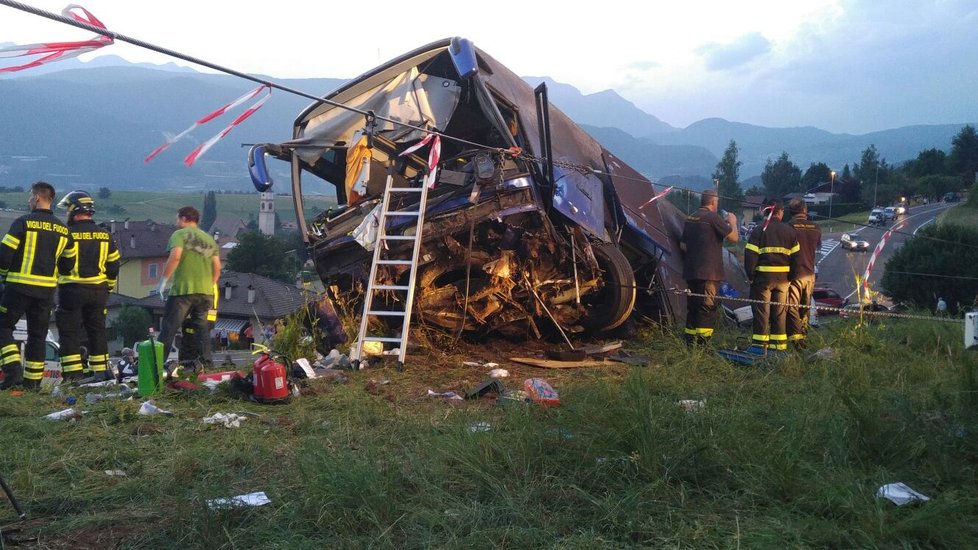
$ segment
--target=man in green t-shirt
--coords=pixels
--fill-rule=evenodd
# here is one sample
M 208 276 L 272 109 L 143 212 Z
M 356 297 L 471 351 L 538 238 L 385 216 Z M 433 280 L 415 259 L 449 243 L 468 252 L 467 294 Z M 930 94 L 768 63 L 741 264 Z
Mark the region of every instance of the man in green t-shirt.
M 160 340 L 164 347 L 164 353 L 168 354 L 174 339 L 184 320 L 189 317 L 194 336 L 199 338 L 200 358 L 206 366 L 211 363 L 211 350 L 207 315 L 214 303 L 214 297 L 221 269 L 218 247 L 214 239 L 198 227 L 200 214 L 194 207 L 186 206 L 178 210 L 177 223 L 178 228 L 171 236 L 168 243 L 169 256 L 158 289 L 162 296 L 168 282 L 172 279 L 172 287 L 165 301 L 165 308 L 162 322 Z

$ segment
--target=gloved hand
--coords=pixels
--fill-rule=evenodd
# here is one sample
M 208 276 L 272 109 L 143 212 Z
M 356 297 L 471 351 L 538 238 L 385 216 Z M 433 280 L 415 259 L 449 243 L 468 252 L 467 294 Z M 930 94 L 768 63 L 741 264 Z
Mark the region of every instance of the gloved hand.
M 157 292 L 161 298 L 161 300 L 166 301 L 166 287 L 168 280 L 166 277 L 161 277 L 159 284 L 157 288 Z

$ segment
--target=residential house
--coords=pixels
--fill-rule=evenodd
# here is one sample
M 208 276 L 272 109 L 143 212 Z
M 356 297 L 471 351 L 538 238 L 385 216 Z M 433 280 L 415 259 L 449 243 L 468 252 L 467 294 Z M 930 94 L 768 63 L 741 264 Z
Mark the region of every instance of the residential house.
M 760 211 L 763 207 L 766 199 L 765 195 L 746 195 L 741 203 L 742 207 L 742 215 L 741 222 L 746 224 L 747 223 L 753 221 L 760 216 Z
M 238 243 L 238 238 L 241 232 L 248 231 L 246 222 L 240 218 L 223 215 L 219 214 L 210 228 L 209 232 L 215 239 L 219 247 L 219 251 L 222 262 L 226 260 L 228 254 Z
M 315 293 L 299 288 L 293 284 L 287 284 L 255 274 L 224 271 L 219 280 L 218 319 L 214 326 L 214 330 L 227 330 L 235 341 L 238 336 L 249 324 L 253 324 L 257 321 L 260 325 L 269 324 L 294 312 L 309 301 L 318 297 Z M 162 318 L 164 305 L 159 296 L 155 293 L 135 303 L 150 310 L 155 326 L 159 327 Z
M 140 298 L 150 295 L 157 287 L 168 257 L 167 243 L 173 232 L 178 228 L 174 225 L 158 223 L 151 220 L 141 221 L 117 221 L 113 220 L 102 226 L 107 226 L 115 241 L 120 253 L 120 271 L 116 292 L 123 295 Z

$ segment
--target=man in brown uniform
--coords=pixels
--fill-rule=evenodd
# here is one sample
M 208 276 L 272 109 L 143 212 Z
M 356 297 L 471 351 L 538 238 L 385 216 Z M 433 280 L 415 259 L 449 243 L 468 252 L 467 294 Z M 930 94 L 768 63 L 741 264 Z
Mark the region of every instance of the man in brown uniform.
M 752 305 L 753 321 L 752 352 L 766 353 L 768 349 L 782 351 L 787 349 L 786 321 L 788 288 L 791 274 L 794 270 L 799 244 L 793 228 L 782 221 L 783 209 L 779 202 L 771 202 L 764 210 L 768 213 L 768 221 L 760 227 L 754 229 L 745 250 L 745 270 L 751 283 L 750 298 L 755 301 Z
M 683 276 L 692 295 L 687 296 L 687 310 L 685 330 L 685 338 L 687 345 L 707 343 L 712 336 L 716 320 L 718 287 L 725 278 L 722 251 L 722 245 L 724 238 L 733 243 L 739 240 L 736 217 L 731 213 L 727 213 L 725 220 L 717 213 L 718 197 L 714 190 L 708 189 L 701 194 L 701 207 L 689 216 L 685 223 L 681 240 L 681 249 L 686 252 Z
M 795 270 L 791 273 L 791 280 L 788 292 L 787 333 L 789 343 L 802 350 L 805 346 L 805 340 L 809 324 L 810 308 L 801 306 L 809 306 L 812 302 L 812 296 L 815 280 L 816 253 L 821 249 L 821 230 L 818 225 L 808 220 L 807 204 L 801 199 L 795 198 L 789 204 L 789 213 L 792 217 L 787 223 L 794 228 L 799 245 L 799 250 L 796 254 Z

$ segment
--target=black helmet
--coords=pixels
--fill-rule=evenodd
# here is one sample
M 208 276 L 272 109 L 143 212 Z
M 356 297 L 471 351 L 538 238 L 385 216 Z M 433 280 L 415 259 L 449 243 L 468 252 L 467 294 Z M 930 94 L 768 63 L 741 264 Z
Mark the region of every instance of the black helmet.
M 67 210 L 69 216 L 80 213 L 94 214 L 95 210 L 95 203 L 91 196 L 86 191 L 76 190 L 65 195 L 62 200 L 58 203 L 58 207 Z

